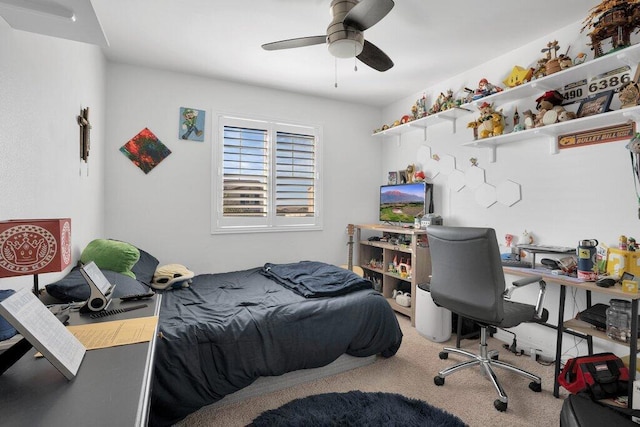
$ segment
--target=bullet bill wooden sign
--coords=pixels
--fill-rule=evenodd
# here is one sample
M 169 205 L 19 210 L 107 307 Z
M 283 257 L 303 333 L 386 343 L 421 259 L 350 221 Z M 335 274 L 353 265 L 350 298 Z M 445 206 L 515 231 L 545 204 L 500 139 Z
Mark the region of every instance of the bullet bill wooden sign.
M 635 122 L 622 124 L 583 131 L 558 136 L 558 145 L 559 149 L 571 148 L 610 142 L 622 140 L 628 140 L 635 135 Z

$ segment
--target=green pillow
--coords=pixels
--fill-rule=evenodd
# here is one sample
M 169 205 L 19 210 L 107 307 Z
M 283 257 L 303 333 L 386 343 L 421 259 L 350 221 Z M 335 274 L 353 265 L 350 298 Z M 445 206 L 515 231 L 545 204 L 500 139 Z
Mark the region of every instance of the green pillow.
M 135 275 L 131 270 L 140 257 L 140 252 L 136 247 L 128 243 L 114 240 L 99 239 L 95 239 L 86 246 L 81 255 L 80 260 L 83 264 L 93 261 L 100 268 L 120 273 L 136 279 Z

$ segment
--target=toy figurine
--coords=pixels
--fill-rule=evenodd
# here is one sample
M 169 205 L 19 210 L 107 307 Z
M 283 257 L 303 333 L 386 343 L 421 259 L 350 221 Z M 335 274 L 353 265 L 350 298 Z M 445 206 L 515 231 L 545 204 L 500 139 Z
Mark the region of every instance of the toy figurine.
M 520 131 L 525 130 L 525 128 L 524 124 L 520 124 L 520 117 L 516 106 L 513 116 L 513 128 L 512 132 L 516 132 Z
M 428 111 L 428 114 L 434 114 L 438 112 L 440 112 L 442 104 L 444 101 L 445 95 L 441 92 L 434 102 L 434 103 Z
M 574 64 L 572 59 L 568 56 L 564 54 L 561 54 L 558 58 L 560 69 L 563 70 L 569 68 Z
M 483 102 L 478 108 L 480 113 L 480 117 L 476 121 L 468 123 L 467 127 L 474 129 L 474 139 L 477 139 L 479 133 L 479 138 L 487 138 L 487 137 L 500 135 L 504 132 L 505 124 L 504 116 L 501 111 L 496 111 L 493 109 L 493 105 L 486 102 Z
M 531 110 L 527 110 L 523 112 L 524 120 L 524 128 L 528 130 L 529 129 L 531 129 L 535 127 L 535 118 L 533 113 Z
M 558 45 L 558 40 L 553 40 L 555 41 L 547 43 L 547 48 L 543 48 L 540 52 L 546 52 L 546 56 L 547 60 L 545 67 L 546 71 L 546 75 L 552 74 L 561 70 L 559 60 L 556 55 L 557 51 L 561 48 Z
M 619 91 L 618 96 L 621 102 L 621 108 L 627 108 L 632 107 L 637 105 L 640 100 L 640 88 L 638 84 L 634 81 L 629 81 L 621 86 Z
M 573 61 L 574 65 L 579 65 L 585 62 L 586 60 L 586 54 L 582 52 L 581 52 L 577 54 Z
M 412 113 L 414 119 L 416 119 L 424 117 L 428 114 L 426 104 L 426 96 L 427 95 L 423 94 L 422 98 L 418 99 L 414 105 L 411 109 Z
M 458 101 L 455 100 L 453 96 L 453 91 L 450 89 L 448 89 L 444 98 L 443 102 L 441 106 L 441 111 L 444 111 L 455 107 L 458 105 Z
M 636 251 L 638 248 L 635 238 L 631 237 L 629 237 L 628 240 L 628 250 L 631 251 Z
M 576 117 L 576 113 L 568 111 L 567 111 L 563 109 L 563 110 L 558 113 L 557 120 L 559 122 L 563 122 L 569 120 L 575 119 Z
M 536 79 L 544 77 L 547 75 L 546 70 L 546 66 L 547 60 L 546 58 L 542 58 L 538 60 L 533 72 L 532 79 Z
M 619 245 L 618 245 L 620 250 L 627 250 L 628 246 L 628 241 L 626 236 L 625 235 L 621 235 L 619 238 Z
M 529 232 L 526 230 L 525 229 L 521 236 L 519 244 L 528 245 L 533 243 L 533 237 L 530 232 Z
M 415 179 L 415 165 L 413 164 L 409 164 L 406 168 L 406 182 L 409 183 L 413 183 Z
M 621 0 L 604 0 L 599 4 L 591 8 L 589 16 L 584 20 L 585 24 L 581 30 L 582 33 L 586 28 L 593 29 L 588 35 L 591 39 L 591 44 L 595 59 L 609 52 L 604 52 L 602 44 L 604 41 L 609 40 L 613 51 L 627 47 L 631 45 L 631 33 L 637 30 L 640 25 L 638 17 L 637 1 Z
M 534 68 L 524 68 L 516 65 L 512 70 L 509 76 L 503 82 L 507 87 L 512 88 L 518 86 L 522 84 L 530 81 L 533 75 Z
M 536 99 L 536 108 L 538 112 L 535 117 L 534 123 L 535 127 L 539 127 L 557 122 L 557 117 L 558 111 L 553 108 L 557 106 L 560 106 L 564 100 L 563 96 L 556 89 L 551 91 L 548 91 Z M 545 117 L 549 111 L 553 111 L 546 119 Z
M 473 131 L 473 136 L 474 140 L 477 140 L 478 138 L 478 132 L 479 122 L 477 121 L 472 121 L 474 122 L 470 122 L 467 124 L 467 128 L 471 128 Z
M 513 237 L 515 237 L 511 234 L 505 234 L 505 243 L 506 247 L 511 247 L 512 241 L 513 243 Z
M 479 82 L 477 88 L 472 96 L 472 100 L 476 100 L 489 95 L 496 93 L 501 92 L 503 89 L 488 82 L 487 78 L 482 78 Z

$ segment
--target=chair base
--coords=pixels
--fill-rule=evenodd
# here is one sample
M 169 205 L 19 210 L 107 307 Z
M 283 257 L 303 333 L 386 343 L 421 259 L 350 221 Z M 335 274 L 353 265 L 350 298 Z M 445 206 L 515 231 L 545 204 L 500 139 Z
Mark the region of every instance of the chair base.
M 541 392 L 541 378 L 522 369 L 498 360 L 497 351 L 488 351 L 487 342 L 487 326 L 481 326 L 481 332 L 480 353 L 476 354 L 457 348 L 446 347 L 438 356 L 442 359 L 448 358 L 449 353 L 454 353 L 467 357 L 472 360 L 465 361 L 440 371 L 434 379 L 434 383 L 439 386 L 443 385 L 445 377 L 459 371 L 476 366 L 480 366 L 483 372 L 492 383 L 498 394 L 498 399 L 494 401 L 495 408 L 500 411 L 506 411 L 508 404 L 508 398 L 504 390 L 498 381 L 496 376 L 492 367 L 495 367 L 511 371 L 532 381 L 529 385 L 530 389 L 536 392 Z

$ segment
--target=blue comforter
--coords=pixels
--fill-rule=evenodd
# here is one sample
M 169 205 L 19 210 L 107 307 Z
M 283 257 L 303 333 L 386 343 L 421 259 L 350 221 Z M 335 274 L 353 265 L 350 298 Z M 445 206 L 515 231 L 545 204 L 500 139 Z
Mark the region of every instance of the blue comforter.
M 276 264 L 266 263 L 261 273 L 302 296 L 310 298 L 340 295 L 362 289 L 371 289 L 373 284 L 368 280 L 364 279 L 351 271 L 325 263 L 313 261 L 304 261 L 290 264 Z
M 262 267 L 237 272 L 199 275 L 194 278 L 191 287 L 163 293 L 159 324 L 160 338 L 157 342 L 150 422 L 151 426 L 165 426 L 176 422 L 202 407 L 220 400 L 224 396 L 247 386 L 261 376 L 275 376 L 291 371 L 325 366 L 345 353 L 359 358 L 379 354 L 388 358 L 396 353 L 402 341 L 402 334 L 394 312 L 381 294 L 371 289 L 361 289 L 338 296 L 306 298 L 264 276 Z

